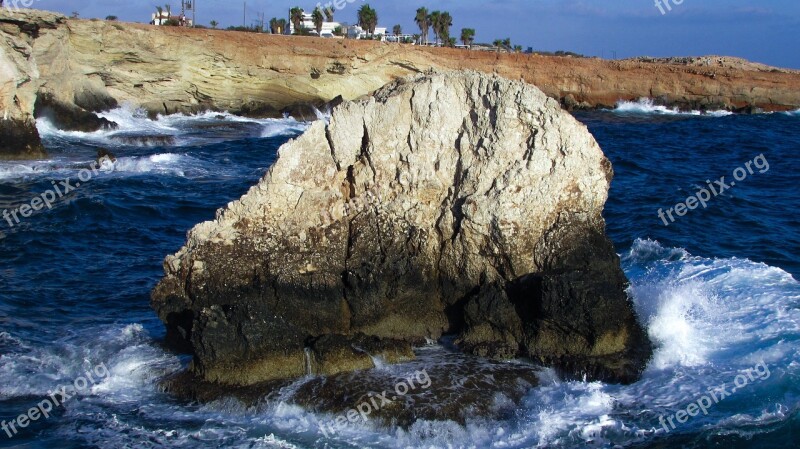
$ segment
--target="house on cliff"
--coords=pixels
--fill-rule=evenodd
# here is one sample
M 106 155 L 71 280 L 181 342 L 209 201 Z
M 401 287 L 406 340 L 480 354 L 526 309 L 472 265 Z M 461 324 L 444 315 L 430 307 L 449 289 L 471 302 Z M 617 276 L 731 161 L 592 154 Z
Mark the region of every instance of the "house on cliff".
M 335 37 L 335 30 L 343 26 L 339 22 L 331 21 L 324 21 L 322 24 L 322 28 L 318 37 L 331 38 Z M 310 35 L 318 35 L 313 19 L 313 14 L 304 12 L 302 15 L 302 20 L 300 26 L 300 28 L 307 30 Z M 293 35 L 297 31 L 294 24 L 291 19 L 291 12 L 290 10 L 287 30 L 287 34 Z
M 150 25 L 163 26 L 171 25 L 176 26 L 192 27 L 193 23 L 192 19 L 187 17 L 183 14 L 179 15 L 174 15 L 170 13 L 172 12 L 159 10 L 151 15 Z

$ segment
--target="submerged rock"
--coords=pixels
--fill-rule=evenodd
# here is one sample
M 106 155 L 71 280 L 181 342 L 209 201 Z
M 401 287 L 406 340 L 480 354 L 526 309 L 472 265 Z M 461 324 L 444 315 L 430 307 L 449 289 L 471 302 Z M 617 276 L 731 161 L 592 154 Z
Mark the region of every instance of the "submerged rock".
M 124 134 L 115 134 L 109 137 L 110 140 L 124 145 L 135 146 L 163 146 L 174 145 L 176 140 L 174 135 L 162 134 L 135 134 L 128 133 Z
M 527 357 L 555 367 L 564 375 L 623 382 L 636 380 L 651 354 L 651 346 L 624 291 L 626 281 L 601 217 L 612 175 L 611 165 L 587 129 L 534 86 L 474 72 L 451 72 L 398 80 L 366 99 L 342 104 L 333 111 L 329 124 L 321 120 L 279 150 L 279 158 L 256 187 L 218 212 L 216 220 L 196 225 L 181 251 L 165 259 L 165 276 L 152 293 L 152 304 L 167 327 L 167 343 L 194 355 L 191 370 L 202 379 L 228 385 L 251 385 L 259 382 L 300 377 L 309 372 L 309 351 L 326 366 L 318 371 L 329 375 L 371 366 L 363 352 L 398 362 L 410 354 L 406 346 L 451 333 L 459 335 L 458 346 L 471 353 L 494 358 Z M 373 341 L 369 349 L 357 347 L 365 337 Z

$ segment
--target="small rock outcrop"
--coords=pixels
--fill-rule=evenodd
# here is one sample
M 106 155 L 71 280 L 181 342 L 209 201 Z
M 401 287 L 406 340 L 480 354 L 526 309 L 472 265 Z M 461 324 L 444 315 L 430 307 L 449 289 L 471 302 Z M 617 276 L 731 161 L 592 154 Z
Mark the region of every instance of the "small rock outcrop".
M 40 92 L 37 97 L 34 109 L 35 118 L 44 117 L 50 120 L 57 128 L 70 131 L 93 132 L 100 130 L 109 130 L 116 129 L 118 125 L 116 123 L 100 117 L 95 114 L 70 103 L 65 103 L 58 100 L 51 94 Z
M 557 368 L 566 375 L 625 382 L 637 379 L 651 353 L 650 344 L 624 291 L 626 282 L 601 216 L 612 176 L 612 167 L 587 129 L 534 86 L 476 72 L 448 72 L 398 80 L 365 99 L 340 105 L 333 111 L 330 123 L 316 122 L 301 136 L 280 148 L 278 159 L 258 185 L 217 213 L 217 219 L 195 226 L 184 248 L 164 261 L 165 276 L 152 293 L 152 304 L 166 325 L 168 344 L 194 353 L 193 371 L 206 380 L 234 386 L 301 376 L 309 372 L 329 374 L 372 366 L 365 354 L 400 361 L 414 356 L 409 345 L 449 334 L 459 334 L 457 344 L 469 353 L 496 358 L 527 356 Z

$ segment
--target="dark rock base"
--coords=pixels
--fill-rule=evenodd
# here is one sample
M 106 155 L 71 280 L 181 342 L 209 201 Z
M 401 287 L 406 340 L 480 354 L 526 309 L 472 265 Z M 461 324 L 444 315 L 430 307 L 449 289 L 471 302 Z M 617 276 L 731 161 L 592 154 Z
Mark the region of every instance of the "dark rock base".
M 33 121 L 11 120 L 0 120 L 0 160 L 24 160 L 41 159 L 48 156 L 42 144 L 40 137 Z

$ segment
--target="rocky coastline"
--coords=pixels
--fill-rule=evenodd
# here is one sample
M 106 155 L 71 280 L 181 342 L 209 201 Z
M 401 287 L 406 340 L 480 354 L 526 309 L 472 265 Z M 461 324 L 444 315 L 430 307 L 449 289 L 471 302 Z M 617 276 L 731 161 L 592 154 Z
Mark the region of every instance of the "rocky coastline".
M 587 58 L 505 54 L 360 41 L 264 35 L 216 30 L 157 27 L 140 24 L 72 19 L 53 13 L 25 9 L 12 12 L 2 7 L 0 19 L 0 158 L 36 159 L 45 154 L 34 124 L 35 117 L 56 112 L 64 129 L 93 130 L 115 126 L 94 117 L 94 112 L 125 104 L 143 108 L 150 114 L 192 113 L 207 110 L 225 111 L 248 116 L 273 117 L 288 113 L 300 118 L 314 118 L 313 107 L 321 107 L 338 97 L 350 100 L 369 94 L 397 78 L 433 70 L 469 69 L 531 83 L 568 109 L 611 108 L 618 101 L 652 97 L 658 104 L 696 110 L 723 109 L 742 112 L 795 110 L 800 107 L 800 73 L 722 57 L 655 59 L 649 58 L 615 61 Z

